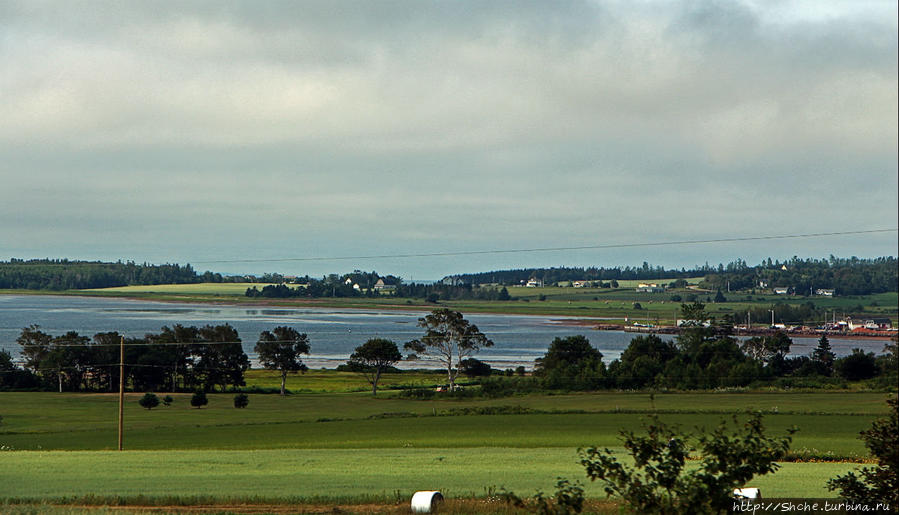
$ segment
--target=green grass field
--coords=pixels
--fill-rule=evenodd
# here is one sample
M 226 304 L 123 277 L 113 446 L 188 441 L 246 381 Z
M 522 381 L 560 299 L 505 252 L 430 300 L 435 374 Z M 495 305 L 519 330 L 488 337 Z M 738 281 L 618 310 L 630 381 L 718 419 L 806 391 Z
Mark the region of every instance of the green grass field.
M 362 392 L 371 390 L 371 386 L 361 373 L 343 372 L 334 370 L 312 369 L 303 374 L 288 374 L 285 388 L 294 393 Z M 378 390 L 385 390 L 398 387 L 428 387 L 446 383 L 446 373 L 439 371 L 405 371 L 401 373 L 383 373 L 379 382 Z M 280 389 L 280 372 L 261 369 L 251 369 L 246 372 L 245 379 L 248 387 L 255 387 L 273 389 Z M 465 384 L 466 380 L 462 378 L 459 384 Z
M 85 496 L 132 498 L 173 498 L 228 502 L 257 498 L 270 500 L 313 499 L 337 501 L 349 499 L 390 501 L 397 497 L 407 500 L 414 491 L 437 489 L 452 497 L 483 496 L 488 487 L 503 487 L 521 494 L 550 489 L 558 476 L 585 481 L 588 497 L 602 497 L 601 485 L 586 482 L 574 448 L 448 448 L 398 449 L 156 451 L 18 452 L 4 454 L 3 461 L 5 466 L 0 473 L 0 498 L 60 500 Z M 854 465 L 843 463 L 814 464 L 788 463 L 774 475 L 752 481 L 769 497 L 790 496 L 800 492 L 805 496 L 827 496 L 824 484 L 827 479 L 852 469 Z
M 147 411 L 137 405 L 138 393 L 125 396 L 125 453 L 115 453 L 117 395 L 102 394 L 0 393 L 3 421 L 0 432 L 0 450 L 0 500 L 58 501 L 93 495 L 96 502 L 112 499 L 163 502 L 225 502 L 243 499 L 283 502 L 299 499 L 326 501 L 388 501 L 398 494 L 405 499 L 416 489 L 438 488 L 452 496 L 481 496 L 490 485 L 525 493 L 551 489 L 557 475 L 582 480 L 584 471 L 577 463 L 576 448 L 595 445 L 620 449 L 619 430 L 637 430 L 652 411 L 687 430 L 711 428 L 727 414 L 758 408 L 769 413 L 764 420 L 770 434 L 783 434 L 789 426 L 799 427 L 792 449 L 818 456 L 830 455 L 859 460 L 867 455 L 857 433 L 885 412 L 885 394 L 856 392 L 764 393 L 696 393 L 656 394 L 652 400 L 644 393 L 604 393 L 526 396 L 498 399 L 416 401 L 385 394 L 375 398 L 365 393 L 328 393 L 288 395 L 254 394 L 247 409 L 234 409 L 231 394 L 211 394 L 208 408 L 190 409 L 187 395 L 176 393 L 174 406 Z M 853 468 L 853 463 L 786 463 L 776 475 L 752 481 L 770 496 L 825 496 L 825 480 Z M 452 415 L 454 409 L 492 407 L 531 409 L 527 414 Z M 598 485 L 587 485 L 588 496 L 600 496 Z

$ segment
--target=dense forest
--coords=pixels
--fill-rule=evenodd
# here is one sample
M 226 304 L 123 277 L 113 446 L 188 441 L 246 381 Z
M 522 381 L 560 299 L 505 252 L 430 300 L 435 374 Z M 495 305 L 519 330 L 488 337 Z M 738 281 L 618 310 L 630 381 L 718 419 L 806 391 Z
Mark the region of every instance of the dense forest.
M 176 264 L 153 265 L 145 263 L 123 262 L 110 263 L 85 261 L 55 260 L 23 260 L 14 258 L 9 261 L 0 261 L 0 289 L 59 290 L 101 288 L 134 285 L 169 284 L 207 282 L 221 282 L 225 280 L 220 274 L 208 272 L 197 274 L 189 263 L 183 266 Z

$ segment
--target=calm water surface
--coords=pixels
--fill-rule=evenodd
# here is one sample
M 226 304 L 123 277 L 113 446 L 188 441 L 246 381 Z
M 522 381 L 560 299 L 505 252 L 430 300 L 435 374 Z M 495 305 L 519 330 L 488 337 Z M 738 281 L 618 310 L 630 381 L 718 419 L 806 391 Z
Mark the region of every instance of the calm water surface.
M 0 348 L 18 356 L 18 346 L 15 342 L 23 327 L 37 323 L 45 333 L 57 335 L 73 330 L 88 337 L 100 332 L 117 331 L 128 336 L 138 336 L 159 332 L 162 327 L 177 324 L 191 326 L 230 324 L 239 332 L 245 352 L 254 360 L 253 348 L 260 332 L 285 324 L 309 335 L 312 352 L 306 362 L 312 367 L 333 367 L 346 361 L 353 349 L 371 338 L 389 338 L 400 345 L 423 334 L 416 324 L 423 312 L 414 312 L 319 308 L 296 308 L 170 303 L 93 297 L 0 295 Z M 496 367 L 532 366 L 534 359 L 543 355 L 554 338 L 583 334 L 601 351 L 606 362 L 618 358 L 634 335 L 625 332 L 599 331 L 587 327 L 564 325 L 565 317 L 472 314 L 465 316 L 494 342 L 496 346 L 480 351 L 478 357 Z M 870 340 L 830 340 L 837 356 L 848 355 L 855 346 L 879 354 L 885 342 Z M 816 345 L 816 339 L 794 337 L 793 354 L 808 355 Z M 402 364 L 407 367 L 437 366 L 437 363 L 412 362 Z

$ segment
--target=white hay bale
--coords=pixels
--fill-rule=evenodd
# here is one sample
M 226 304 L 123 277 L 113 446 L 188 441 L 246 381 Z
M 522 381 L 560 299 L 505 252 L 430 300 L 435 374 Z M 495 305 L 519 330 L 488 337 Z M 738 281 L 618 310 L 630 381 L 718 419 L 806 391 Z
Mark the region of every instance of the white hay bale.
M 760 489 L 756 488 L 742 488 L 740 489 L 735 489 L 733 493 L 735 497 L 739 498 L 754 499 L 761 499 Z
M 411 500 L 411 508 L 413 513 L 429 513 L 433 511 L 437 504 L 443 501 L 443 495 L 438 491 L 417 491 L 413 496 Z

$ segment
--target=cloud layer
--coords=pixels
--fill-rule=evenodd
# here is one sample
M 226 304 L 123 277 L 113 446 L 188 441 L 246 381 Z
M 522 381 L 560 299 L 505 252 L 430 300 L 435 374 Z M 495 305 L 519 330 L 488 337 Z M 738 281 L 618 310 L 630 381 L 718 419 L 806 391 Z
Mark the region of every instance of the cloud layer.
M 897 219 L 897 31 L 895 2 L 713 2 L 572 2 L 562 6 L 540 2 L 387 2 L 379 3 L 289 2 L 46 2 L 2 2 L 0 177 L 5 195 L 0 214 L 4 257 L 62 256 L 163 261 L 350 255 L 580 245 L 894 227 Z M 772 255 L 895 255 L 898 241 L 894 234 L 753 246 L 619 252 L 288 265 L 216 265 L 219 270 L 275 269 L 314 274 L 359 266 L 427 278 L 468 269 L 561 264 L 610 264 L 648 261 L 672 265 Z

